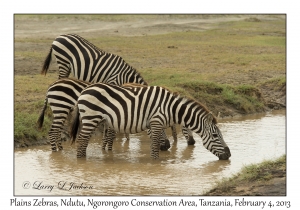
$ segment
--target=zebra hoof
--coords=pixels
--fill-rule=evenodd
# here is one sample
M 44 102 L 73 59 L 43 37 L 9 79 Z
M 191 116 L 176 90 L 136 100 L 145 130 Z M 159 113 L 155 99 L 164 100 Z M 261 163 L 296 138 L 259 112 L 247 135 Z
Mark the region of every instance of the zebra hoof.
M 189 139 L 187 142 L 188 145 L 194 145 L 195 144 L 195 140 L 193 139 Z
M 165 142 L 165 144 L 160 146 L 160 150 L 162 151 L 166 151 L 170 148 L 170 144 L 169 140 L 166 139 Z
M 83 158 L 87 156 L 84 155 L 77 155 L 77 158 Z

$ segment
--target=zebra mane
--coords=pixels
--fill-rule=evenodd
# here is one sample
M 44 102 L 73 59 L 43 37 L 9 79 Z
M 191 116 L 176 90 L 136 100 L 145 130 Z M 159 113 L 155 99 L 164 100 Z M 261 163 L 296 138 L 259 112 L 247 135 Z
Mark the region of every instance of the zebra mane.
M 175 92 L 163 86 L 158 86 L 166 90 L 172 94 L 175 98 L 183 103 L 187 104 L 192 103 L 197 105 L 204 109 L 207 114 L 211 113 L 213 117 L 213 123 L 217 124 L 217 119 L 213 114 L 205 105 L 194 99 L 186 96 L 181 96 L 179 92 Z M 126 83 L 121 86 L 126 87 L 150 87 L 145 85 L 135 83 Z
M 199 106 L 204 109 L 207 114 L 211 113 L 213 118 L 213 121 L 211 121 L 215 124 L 217 124 L 217 119 L 213 114 L 205 105 L 194 99 L 190 97 L 184 96 L 182 96 L 176 92 L 175 92 L 174 96 L 178 98 L 177 99 L 186 104 L 195 104 Z
M 87 40 L 80 36 L 76 34 L 66 34 L 69 35 L 74 36 L 78 38 L 79 39 L 80 39 L 87 44 L 96 50 L 97 50 L 103 53 L 108 53 L 106 52 L 103 50 L 102 50 Z

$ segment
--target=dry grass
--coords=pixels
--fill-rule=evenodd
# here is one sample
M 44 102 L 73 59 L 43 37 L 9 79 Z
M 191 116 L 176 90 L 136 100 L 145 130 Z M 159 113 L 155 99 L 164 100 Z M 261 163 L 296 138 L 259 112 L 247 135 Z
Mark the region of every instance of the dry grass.
M 257 16 L 240 21 L 216 23 L 214 29 L 203 31 L 184 31 L 157 35 L 133 36 L 94 36 L 86 37 L 89 41 L 105 51 L 122 56 L 125 61 L 137 69 L 149 84 L 165 86 L 170 89 L 195 98 L 210 105 L 209 109 L 218 110 L 220 108 L 222 112 L 226 113 L 226 106 L 233 106 L 239 111 L 245 113 L 259 110 L 262 105 L 258 99 L 238 91 L 246 87 L 255 90 L 256 85 L 272 79 L 285 79 L 286 65 L 286 51 L 285 20 L 276 16 L 270 16 L 271 20 L 260 20 Z M 15 76 L 14 95 L 15 121 L 23 122 L 17 118 L 19 113 L 26 114 L 23 120 L 25 125 L 26 118 L 32 114 L 38 114 L 43 102 L 47 88 L 58 76 L 57 66 L 52 64 L 46 77 L 39 75 L 43 60 L 48 52 L 53 40 L 43 37 L 36 39 L 27 37 L 15 39 L 15 72 L 19 72 Z M 167 15 L 159 16 L 106 16 L 100 15 L 98 16 L 79 16 L 83 19 L 93 19 L 105 21 L 124 21 L 137 18 L 171 18 Z M 32 19 L 37 21 L 53 19 L 80 18 L 75 15 L 59 15 L 55 17 L 50 15 L 41 16 L 18 15 L 14 18 L 23 20 Z M 223 94 L 217 95 L 196 91 L 195 84 L 199 86 L 206 85 L 206 92 L 212 83 L 217 87 L 222 85 Z M 195 18 L 195 16 L 179 16 L 175 18 Z M 225 106 L 219 107 L 215 105 L 223 101 Z M 200 16 L 196 18 L 213 18 L 213 16 Z M 21 45 L 29 46 L 21 49 Z

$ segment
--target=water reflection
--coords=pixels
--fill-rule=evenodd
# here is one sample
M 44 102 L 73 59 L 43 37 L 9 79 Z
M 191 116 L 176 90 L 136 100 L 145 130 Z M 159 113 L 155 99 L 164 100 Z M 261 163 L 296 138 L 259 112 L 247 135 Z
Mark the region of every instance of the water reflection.
M 228 160 L 219 161 L 219 160 L 209 162 L 202 165 L 202 170 L 200 171 L 204 174 L 208 174 L 213 175 L 217 174 L 223 170 L 224 170 L 230 167 L 231 160 L 230 159 Z
M 76 159 L 76 147 L 68 142 L 64 142 L 64 150 L 57 152 L 51 152 L 49 145 L 15 150 L 15 195 L 199 195 L 204 191 L 209 189 L 215 182 L 240 170 L 244 165 L 278 157 L 285 153 L 285 113 L 270 113 L 265 115 L 251 116 L 247 119 L 222 120 L 219 124 L 224 138 L 231 150 L 232 156 L 228 161 L 220 161 L 211 153 L 203 147 L 201 137 L 194 135 L 197 144 L 188 146 L 182 134 L 178 133 L 178 141 L 174 143 L 171 133 L 167 133 L 171 142 L 171 148 L 167 151 L 161 151 L 159 160 L 150 159 L 150 147 L 151 143 L 145 132 L 131 136 L 128 142 L 123 136 L 118 136 L 111 151 L 101 150 L 101 139 L 97 135 L 92 138 L 87 149 L 87 158 Z M 55 186 L 52 191 L 40 190 L 30 188 L 25 190 L 21 185 L 26 181 L 33 183 L 37 181 L 47 185 Z M 94 186 L 88 190 L 63 190 L 58 188 L 58 183 L 73 183 Z

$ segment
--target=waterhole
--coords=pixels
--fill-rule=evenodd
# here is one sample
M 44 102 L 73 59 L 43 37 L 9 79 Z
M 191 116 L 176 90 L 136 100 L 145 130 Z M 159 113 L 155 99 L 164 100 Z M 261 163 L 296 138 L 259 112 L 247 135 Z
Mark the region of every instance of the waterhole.
M 161 151 L 159 160 L 150 159 L 150 141 L 145 132 L 130 136 L 129 142 L 121 134 L 114 143 L 112 151 L 105 151 L 101 149 L 101 136 L 95 136 L 91 139 L 87 151 L 87 157 L 83 159 L 76 159 L 76 148 L 68 142 L 63 143 L 64 150 L 57 152 L 51 152 L 49 145 L 18 149 L 14 153 L 14 195 L 136 195 L 200 195 L 211 188 L 215 182 L 238 172 L 243 166 L 253 163 L 258 163 L 264 160 L 272 160 L 286 153 L 286 124 L 285 111 L 274 111 L 270 113 L 248 116 L 237 119 L 223 120 L 218 124 L 225 141 L 229 147 L 232 155 L 228 161 L 221 161 L 202 146 L 202 140 L 198 135 L 194 134 L 196 142 L 195 146 L 188 146 L 178 126 L 178 142 L 174 142 L 169 129 L 167 133 L 171 143 L 170 151 Z

